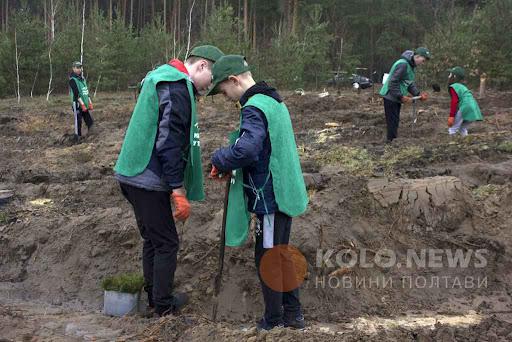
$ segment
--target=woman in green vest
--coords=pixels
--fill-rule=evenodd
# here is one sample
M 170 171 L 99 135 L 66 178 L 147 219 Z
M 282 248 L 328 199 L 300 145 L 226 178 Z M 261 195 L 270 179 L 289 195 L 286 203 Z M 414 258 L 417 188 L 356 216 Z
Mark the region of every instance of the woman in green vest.
M 381 89 L 380 94 L 383 98 L 387 129 L 387 142 L 389 143 L 396 138 L 399 125 L 401 105 L 403 103 L 409 103 L 413 101 L 411 96 L 421 96 L 421 100 L 424 101 L 428 99 L 428 94 L 425 92 L 420 93 L 415 82 L 415 73 L 416 67 L 422 65 L 425 61 L 430 59 L 431 55 L 429 50 L 423 47 L 419 47 L 414 51 L 407 50 L 402 54 L 400 59 L 395 62 L 390 69 L 389 74 Z
M 186 221 L 190 214 L 189 200 L 197 201 L 204 199 L 202 166 L 196 107 L 196 94 L 207 91 L 212 81 L 212 64 L 223 54 L 217 47 L 207 45 L 194 48 L 185 62 L 174 59 L 147 74 L 128 126 L 122 147 L 114 171 L 124 196 L 133 207 L 137 223 L 143 240 L 143 271 L 149 306 L 161 316 L 177 312 L 189 300 L 186 294 L 173 292 L 174 275 L 177 264 L 177 255 L 179 248 L 179 239 L 174 221 Z M 171 211 L 171 202 L 175 205 Z
M 236 246 L 244 243 L 247 235 L 249 217 L 248 210 L 257 216 L 255 252 L 255 262 L 260 277 L 265 307 L 265 314 L 258 324 L 258 328 L 268 330 L 281 325 L 294 328 L 304 328 L 304 322 L 298 289 L 298 285 L 273 287 L 264 280 L 263 273 L 279 274 L 279 279 L 288 280 L 285 269 L 291 270 L 295 278 L 295 265 L 286 257 L 269 268 L 259 269 L 264 253 L 278 251 L 284 246 L 288 245 L 293 217 L 303 214 L 307 209 L 308 200 L 289 112 L 277 91 L 263 82 L 256 83 L 252 77 L 249 66 L 243 56 L 228 54 L 215 63 L 213 70 L 213 86 L 209 94 L 223 93 L 229 100 L 241 102 L 240 128 L 231 135 L 231 146 L 216 150 L 212 158 L 212 168 L 211 177 L 216 179 L 219 174 L 232 174 L 226 221 L 226 246 Z
M 82 135 L 82 120 L 84 120 L 88 128 L 88 134 L 90 133 L 94 122 L 91 113 L 93 106 L 91 99 L 89 97 L 89 93 L 86 81 L 82 74 L 82 63 L 77 61 L 72 64 L 72 72 L 69 77 L 70 96 L 72 101 L 72 107 L 74 116 L 75 128 L 75 141 L 78 143 Z
M 472 92 L 468 89 L 466 85 L 462 83 L 465 77 L 465 72 L 463 68 L 457 66 L 448 70 L 449 72 L 448 80 L 449 86 L 449 91 L 451 98 L 450 115 L 448 121 L 448 131 L 450 135 L 454 135 L 458 133 L 462 136 L 468 136 L 468 128 L 471 123 L 475 121 L 479 121 L 483 120 L 483 117 L 477 102 L 473 96 Z

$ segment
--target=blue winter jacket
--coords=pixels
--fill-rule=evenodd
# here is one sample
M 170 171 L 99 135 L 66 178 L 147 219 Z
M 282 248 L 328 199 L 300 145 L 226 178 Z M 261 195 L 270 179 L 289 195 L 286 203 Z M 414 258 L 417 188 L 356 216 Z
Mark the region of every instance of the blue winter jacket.
M 278 211 L 278 207 L 274 196 L 272 177 L 270 173 L 269 166 L 271 150 L 271 144 L 268 132 L 268 124 L 264 113 L 260 110 L 252 106 L 247 106 L 242 109 L 242 117 L 239 138 L 235 144 L 228 147 L 217 150 L 212 157 L 212 164 L 216 166 L 219 171 L 224 172 L 237 169 L 242 168 L 245 187 L 245 192 L 248 198 L 248 207 L 249 211 L 261 215 Z M 272 97 L 279 102 L 283 101 L 275 89 L 269 86 L 264 82 L 259 82 L 245 92 L 240 101 L 243 107 L 253 95 L 262 94 Z M 250 187 L 252 185 L 257 189 L 263 188 L 262 194 L 258 196 L 255 193 Z

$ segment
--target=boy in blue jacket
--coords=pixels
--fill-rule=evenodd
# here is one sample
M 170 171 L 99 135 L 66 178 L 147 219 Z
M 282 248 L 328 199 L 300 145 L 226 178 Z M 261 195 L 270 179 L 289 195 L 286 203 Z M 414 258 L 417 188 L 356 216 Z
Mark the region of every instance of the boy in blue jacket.
M 298 287 L 290 291 L 278 291 L 269 287 L 262 279 L 260 265 L 263 255 L 276 246 L 288 245 L 293 217 L 304 213 L 307 207 L 308 199 L 288 109 L 275 89 L 263 82 L 255 82 L 244 57 L 237 55 L 227 55 L 220 58 L 213 66 L 213 85 L 209 95 L 221 93 L 230 100 L 239 101 L 242 107 L 238 139 L 230 146 L 219 149 L 213 153 L 211 177 L 217 177 L 220 173 L 228 174 L 234 170 L 241 169 L 243 173 L 243 184 L 248 210 L 256 215 L 258 223 L 256 230 L 255 261 L 260 279 L 265 305 L 265 314 L 258 324 L 258 328 L 268 330 L 278 326 L 284 326 L 296 328 L 304 328 L 304 319 L 299 298 Z

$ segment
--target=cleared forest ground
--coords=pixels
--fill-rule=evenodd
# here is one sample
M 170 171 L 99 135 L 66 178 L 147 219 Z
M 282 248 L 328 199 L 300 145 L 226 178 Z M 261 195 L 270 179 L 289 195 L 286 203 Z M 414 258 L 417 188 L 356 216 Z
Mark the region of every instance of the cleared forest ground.
M 310 267 L 301 295 L 308 327 L 304 332 L 281 329 L 257 333 L 253 327 L 264 310 L 254 264 L 252 239 L 242 248 L 228 248 L 219 309 L 219 322 L 211 322 L 213 282 L 216 271 L 218 235 L 222 216 L 223 185 L 206 181 L 207 200 L 192 205 L 191 219 L 184 225 L 178 225 L 181 241 L 176 279 L 176 288 L 188 292 L 192 300 L 180 316 L 148 319 L 137 316 L 110 318 L 102 315 L 102 277 L 124 271 L 141 271 L 141 241 L 131 209 L 122 196 L 112 171 L 134 103 L 131 93 L 100 94 L 95 101 L 97 129 L 76 146 L 69 141 L 73 122 L 67 96 L 56 97 L 49 106 L 43 98 L 23 99 L 21 106 L 13 100 L 0 101 L 0 190 L 11 190 L 14 194 L 7 203 L 0 204 L 0 341 L 42 341 L 105 340 L 138 341 L 271 340 L 354 341 L 512 341 L 512 93 L 495 93 L 479 101 L 485 120 L 471 127 L 469 138 L 450 138 L 445 127 L 450 99 L 437 93 L 427 102 L 418 104 L 418 120 L 414 125 L 410 106 L 403 106 L 399 138 L 390 145 L 384 146 L 385 125 L 382 102 L 368 92 L 345 91 L 320 98 L 312 92 L 302 96 L 289 92 L 283 93 L 291 114 L 311 202 L 307 213 L 293 221 L 292 242 L 305 255 Z M 350 250 L 373 259 L 377 250 L 391 249 L 405 265 L 408 250 L 440 249 L 470 253 L 484 249 L 486 266 L 450 267 L 444 259 L 442 267 L 363 267 L 360 263 L 346 269 L 318 262 L 318 252 Z M 235 107 L 220 98 L 202 100 L 199 107 L 205 175 L 212 151 L 226 143 L 225 135 L 240 121 Z M 474 286 L 453 284 L 455 280 L 474 279 Z M 428 286 L 435 276 L 441 286 Z M 388 279 L 387 286 L 379 286 L 378 279 Z M 428 280 L 427 287 L 416 281 Z

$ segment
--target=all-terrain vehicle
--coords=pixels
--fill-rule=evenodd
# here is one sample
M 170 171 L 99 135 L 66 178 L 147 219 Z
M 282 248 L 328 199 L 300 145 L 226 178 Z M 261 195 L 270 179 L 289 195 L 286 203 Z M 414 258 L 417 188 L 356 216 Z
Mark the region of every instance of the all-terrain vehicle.
M 347 76 L 347 72 L 343 71 L 333 71 L 331 72 L 333 76 L 327 81 L 327 86 L 337 88 L 341 88 L 351 86 L 355 89 L 365 89 L 369 88 L 373 86 L 373 81 L 369 78 L 365 76 L 361 75 L 362 71 L 368 69 L 364 68 L 356 68 L 356 73 L 351 74 L 351 76 Z

